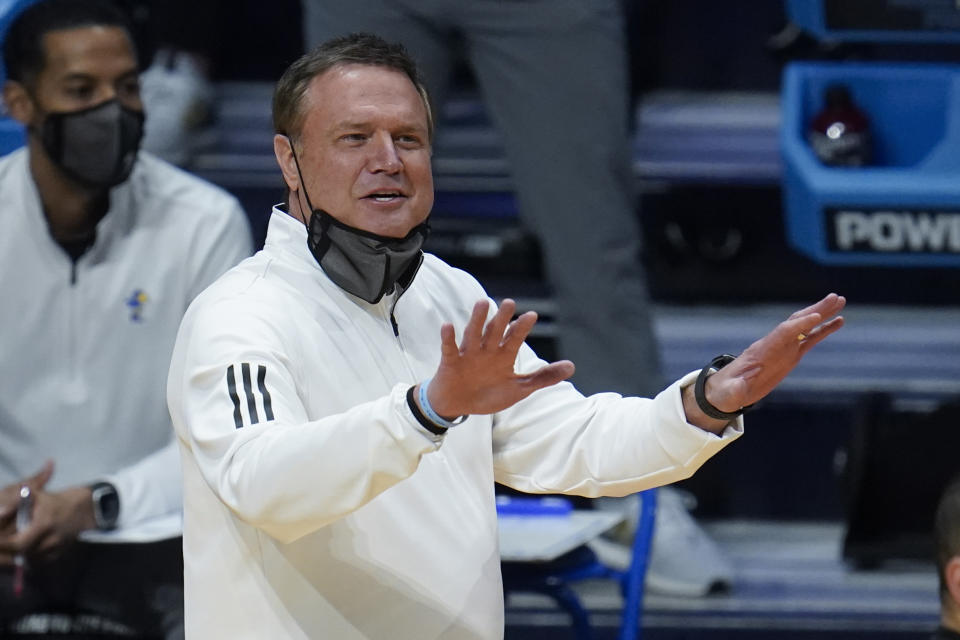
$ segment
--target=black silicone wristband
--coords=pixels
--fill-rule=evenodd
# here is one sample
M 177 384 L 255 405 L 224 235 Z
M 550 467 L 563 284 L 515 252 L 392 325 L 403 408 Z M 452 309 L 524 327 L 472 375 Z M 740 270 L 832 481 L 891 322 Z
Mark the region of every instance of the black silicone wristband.
M 425 416 L 416 403 L 413 395 L 414 386 L 411 386 L 406 394 L 407 403 L 414 416 L 423 427 L 435 435 L 441 436 L 445 434 L 448 429 L 435 423 Z
M 711 375 L 711 370 L 719 370 L 734 360 L 735 356 L 728 354 L 723 354 L 716 357 L 708 364 L 703 368 L 697 378 L 694 390 L 695 399 L 701 411 L 708 416 L 720 420 L 732 420 L 743 414 L 751 405 L 734 412 L 725 412 L 718 409 L 709 402 L 705 395 L 705 385 L 707 378 Z

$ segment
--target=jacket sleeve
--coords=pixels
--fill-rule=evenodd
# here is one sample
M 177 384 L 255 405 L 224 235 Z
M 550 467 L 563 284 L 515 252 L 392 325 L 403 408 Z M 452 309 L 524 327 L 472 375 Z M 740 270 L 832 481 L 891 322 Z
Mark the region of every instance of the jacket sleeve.
M 119 495 L 121 508 L 116 538 L 123 537 L 123 530 L 161 517 L 174 515 L 180 512 L 182 504 L 182 485 L 180 479 L 180 461 L 175 439 L 171 435 L 171 439 L 167 445 L 134 464 L 101 478 L 115 486 Z M 169 535 L 178 535 L 180 531 L 171 531 Z
M 177 444 L 171 433 L 171 438 L 167 445 L 135 463 L 102 478 L 116 486 L 120 498 L 121 510 L 117 533 L 121 535 L 123 529 L 180 512 L 182 504 L 182 488 Z M 217 200 L 209 204 L 218 208 L 209 216 L 210 224 L 190 236 L 191 247 L 185 253 L 187 262 L 184 272 L 188 280 L 184 310 L 194 297 L 221 275 L 251 253 L 251 236 L 246 216 L 236 199 L 216 192 Z
M 509 409 L 495 415 L 493 432 L 495 475 L 497 481 L 522 491 L 533 493 L 564 493 L 588 496 L 621 496 L 687 478 L 709 458 L 742 434 L 742 417 L 732 422 L 719 437 L 687 423 L 682 405 L 681 389 L 695 382 L 697 371 L 673 383 L 654 398 L 624 397 L 614 393 L 603 393 L 585 397 L 567 382 L 540 390 Z M 525 344 L 518 358 L 518 370 L 531 371 L 544 364 Z
M 311 384 L 322 387 L 322 380 L 304 378 L 307 374 L 290 359 L 302 352 L 293 341 L 305 338 L 293 327 L 276 328 L 274 321 L 239 307 L 218 304 L 188 315 L 178 340 L 168 382 L 168 401 L 178 437 L 183 441 L 184 455 L 191 457 L 210 489 L 238 518 L 287 543 L 353 512 L 415 471 L 423 455 L 438 448 L 441 438 L 426 431 L 416 421 L 405 400 L 409 384 L 396 384 L 389 394 L 311 421 L 301 396 Z

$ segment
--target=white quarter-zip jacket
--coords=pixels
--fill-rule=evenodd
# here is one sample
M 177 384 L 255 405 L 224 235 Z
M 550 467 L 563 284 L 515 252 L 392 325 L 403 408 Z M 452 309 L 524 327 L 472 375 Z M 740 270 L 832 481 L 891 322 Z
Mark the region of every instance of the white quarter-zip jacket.
M 742 432 L 739 420 L 717 436 L 685 423 L 679 387 L 693 382 L 693 373 L 650 400 L 606 394 L 584 397 L 566 382 L 537 392 L 509 409 L 493 415 L 475 415 L 438 437 L 416 421 L 404 397 L 410 386 L 433 375 L 440 361 L 440 325 L 451 321 L 460 336 L 476 301 L 488 297 L 475 279 L 428 254 L 409 288 L 371 305 L 339 289 L 322 271 L 308 249 L 303 223 L 274 208 L 264 249 L 234 268 L 198 297 L 186 314 L 177 339 L 168 382 L 168 401 L 183 456 L 186 631 L 188 638 L 448 640 L 500 639 L 504 622 L 494 489 L 495 480 L 523 491 L 587 495 L 623 495 L 684 478 Z M 518 371 L 531 371 L 545 364 L 525 345 L 516 361 Z
M 48 458 L 56 463 L 48 488 L 53 490 L 107 480 L 117 486 L 121 505 L 119 528 L 107 536 L 116 540 L 143 541 L 179 535 L 181 495 L 179 460 L 165 403 L 165 378 L 178 325 L 190 301 L 219 275 L 251 253 L 251 238 L 245 214 L 233 196 L 143 152 L 128 180 L 110 191 L 110 209 L 98 225 L 95 243 L 75 263 L 51 237 L 24 147 L 0 160 L 0 345 L 0 487 L 37 472 Z

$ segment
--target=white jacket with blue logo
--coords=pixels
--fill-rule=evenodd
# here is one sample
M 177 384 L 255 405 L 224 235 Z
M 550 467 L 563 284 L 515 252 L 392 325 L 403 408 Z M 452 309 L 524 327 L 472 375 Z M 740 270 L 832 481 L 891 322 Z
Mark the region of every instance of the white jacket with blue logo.
M 159 539 L 179 534 L 181 497 L 179 462 L 165 401 L 165 380 L 177 328 L 190 300 L 222 273 L 252 252 L 249 226 L 237 200 L 222 190 L 142 152 L 129 179 L 110 191 L 110 209 L 98 225 L 95 243 L 75 264 L 50 235 L 38 192 L 28 168 L 28 151 L 23 148 L 0 160 L 0 353 L 0 487 L 37 472 L 48 458 L 56 463 L 49 490 L 109 480 L 118 488 L 121 505 L 119 528 L 108 536 L 121 540 Z
M 403 294 L 369 304 L 341 290 L 322 271 L 307 248 L 305 225 L 275 208 L 264 249 L 226 274 L 197 298 L 185 316 L 174 351 L 168 383 L 168 401 L 183 456 L 186 630 L 188 638 L 313 638 L 406 640 L 502 638 L 504 621 L 494 489 L 494 481 L 528 492 L 622 495 L 684 478 L 742 432 L 739 420 L 719 437 L 685 423 L 679 385 L 692 382 L 689 375 L 651 400 L 603 394 L 585 398 L 566 382 L 541 391 L 495 415 L 475 415 L 438 437 L 418 424 L 404 397 L 410 386 L 433 375 L 440 360 L 440 326 L 451 321 L 460 335 L 476 301 L 487 296 L 475 279 L 428 254 L 411 285 Z M 530 372 L 544 363 L 525 345 L 518 356 L 517 369 Z

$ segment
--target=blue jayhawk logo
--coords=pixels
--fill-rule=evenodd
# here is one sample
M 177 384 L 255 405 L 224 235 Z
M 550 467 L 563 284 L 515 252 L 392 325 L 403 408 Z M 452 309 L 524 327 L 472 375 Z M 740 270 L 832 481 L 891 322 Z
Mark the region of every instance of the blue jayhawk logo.
M 140 289 L 136 289 L 126 301 L 126 305 L 130 310 L 130 320 L 134 322 L 142 322 L 142 314 L 144 305 L 149 299 L 146 293 Z

